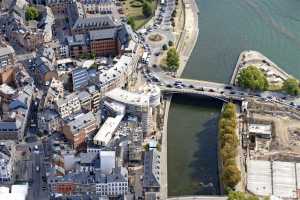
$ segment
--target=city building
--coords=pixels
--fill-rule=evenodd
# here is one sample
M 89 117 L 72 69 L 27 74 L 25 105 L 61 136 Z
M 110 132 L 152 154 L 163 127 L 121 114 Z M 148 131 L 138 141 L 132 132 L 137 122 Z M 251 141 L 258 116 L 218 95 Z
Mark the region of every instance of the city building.
M 24 133 L 27 121 L 28 114 L 30 107 L 33 93 L 33 89 L 31 85 L 26 85 L 25 87 L 19 88 L 16 91 L 9 87 L 1 87 L 6 90 L 0 92 L 1 96 L 3 99 L 1 102 L 2 111 L 2 115 L 0 119 L 0 140 L 22 140 Z M 14 99 L 10 99 L 11 96 Z M 4 93 L 6 95 L 1 95 Z M 8 99 L 5 98 L 8 97 Z
M 101 96 L 101 94 L 97 86 L 96 85 L 92 85 L 87 88 L 87 89 L 89 93 L 91 96 L 91 102 L 92 110 L 95 111 L 99 110 L 100 106 Z
M 1 43 L 0 50 L 0 70 L 4 67 L 8 65 L 14 65 L 15 61 L 15 53 L 14 49 L 10 46 L 2 44 Z
M 78 96 L 81 106 L 81 108 L 86 111 L 91 111 L 92 109 L 92 100 L 91 96 L 89 92 L 85 90 L 82 90 L 84 91 L 80 91 L 78 94 Z
M 116 167 L 116 155 L 115 151 L 107 150 L 102 150 L 99 152 L 100 160 L 100 168 L 102 173 L 107 175 L 111 174 Z
M 77 68 L 73 70 L 72 71 L 72 75 L 73 91 L 74 91 L 84 88 L 88 85 L 89 75 L 88 77 L 88 72 L 86 68 Z
M 69 53 L 71 57 L 78 58 L 85 56 L 95 55 L 97 56 L 118 55 L 125 51 L 129 44 L 133 36 L 133 32 L 129 26 L 125 24 L 121 25 L 121 26 L 104 29 L 98 30 L 91 30 L 85 33 L 77 34 L 67 37 L 67 44 L 69 49 Z
M 94 172 L 98 170 L 99 172 L 100 168 L 100 162 L 101 162 L 99 153 L 95 152 L 88 152 L 86 153 L 80 153 L 79 158 L 78 164 L 79 166 L 79 171 L 82 172 Z
M 86 13 L 90 15 L 97 14 L 112 14 L 112 12 L 115 7 L 115 6 L 112 0 L 99 0 L 101 1 L 95 0 L 90 0 L 92 1 L 86 0 L 82 0 L 84 1 L 81 1 L 83 5 L 85 12 Z
M 67 12 L 67 8 L 68 4 L 73 3 L 73 0 L 47 0 L 45 1 L 46 5 L 46 6 L 50 7 L 53 13 L 56 17 L 60 17 L 62 18 L 66 16 Z
M 14 83 L 16 72 L 15 67 L 14 69 L 13 65 L 8 65 L 6 66 L 1 68 L 0 71 L 0 84 L 7 84 Z
M 97 119 L 96 118 L 92 112 L 87 112 L 89 113 L 82 113 L 77 115 L 73 117 L 73 116 L 66 120 L 65 119 L 65 123 L 63 127 L 63 132 L 65 136 L 72 144 L 74 148 L 78 148 L 83 144 L 85 143 L 85 140 L 87 136 L 94 132 L 98 127 Z
M 10 188 L 5 186 L 1 187 L 0 188 L 0 199 L 13 200 L 26 200 L 27 198 L 29 187 L 27 183 L 26 184 L 12 185 Z
M 61 81 L 54 78 L 53 78 L 50 83 L 49 87 L 47 91 L 47 93 L 44 99 L 44 108 L 49 108 L 54 109 L 55 107 L 55 102 L 56 102 L 60 99 L 64 97 L 64 87 L 62 82 Z
M 153 191 L 156 192 L 160 190 L 160 157 L 159 152 L 155 149 L 147 151 L 146 150 L 144 157 L 144 170 L 143 183 L 143 187 L 145 192 L 149 191 Z
M 51 84 L 49 83 L 53 80 L 51 79 L 58 79 L 58 75 L 53 63 L 48 59 L 46 57 L 38 56 L 40 57 L 36 57 L 35 62 L 35 66 L 36 76 L 37 76 L 40 83 L 43 84 Z
M 88 172 L 71 172 L 63 176 L 51 176 L 47 177 L 47 181 L 50 187 L 50 192 L 53 194 L 58 194 L 66 196 L 70 195 L 79 194 L 94 194 L 96 193 L 95 180 L 94 175 L 90 175 L 90 173 Z
M 249 126 L 249 136 L 254 135 L 252 136 L 266 139 L 271 139 L 272 137 L 272 124 L 262 124 L 254 123 L 250 123 Z
M 113 137 L 113 136 L 115 132 L 119 126 L 124 116 L 124 115 L 120 114 L 122 115 L 118 115 L 115 117 L 108 117 L 102 125 L 97 133 L 94 137 L 93 140 L 94 144 L 105 146 L 107 146 Z
M 2 143 L 4 142 L 0 143 L 0 184 L 8 184 L 12 182 L 13 172 L 15 159 L 14 152 L 14 145 L 11 143 Z
M 120 197 L 128 192 L 128 171 L 124 168 L 115 168 L 111 174 L 107 175 L 103 174 L 99 171 L 93 173 L 87 172 L 71 172 L 63 176 L 49 176 L 47 180 L 48 184 L 49 184 L 51 193 L 56 194 L 60 194 L 65 196 L 76 195 L 81 195 L 88 194 L 94 196 L 95 194 L 98 198 L 101 197 L 107 197 L 115 198 Z
M 114 20 L 112 16 L 107 14 L 103 15 L 94 14 L 92 15 L 86 12 L 85 11 L 84 5 L 80 2 L 78 2 L 74 1 L 74 2 L 68 5 L 67 10 L 72 33 L 73 34 L 82 34 L 92 30 L 101 30 L 106 29 L 113 28 L 118 25 L 117 24 Z
M 122 104 L 125 105 L 126 109 L 126 114 L 128 114 L 132 116 L 137 116 L 139 121 L 143 123 L 142 124 L 143 132 L 148 133 L 153 129 L 151 121 L 155 119 L 157 115 L 155 110 L 160 104 L 160 89 L 155 86 L 151 86 L 153 87 L 147 88 L 143 91 L 139 92 L 131 92 L 117 88 L 114 89 L 110 91 L 105 94 L 105 98 L 109 101 L 114 101 Z
M 98 174 L 97 178 L 96 189 L 96 193 L 102 196 L 114 197 L 118 197 L 123 195 L 127 193 L 128 191 L 128 173 L 126 169 L 124 168 L 115 168 L 110 175 L 102 176 L 104 175 Z
M 81 107 L 79 99 L 77 94 L 76 93 L 73 93 L 69 94 L 64 97 L 58 99 L 55 103 L 55 107 L 59 114 L 60 114 L 61 118 L 65 118 L 70 116 L 70 115 L 78 113 L 81 111 Z

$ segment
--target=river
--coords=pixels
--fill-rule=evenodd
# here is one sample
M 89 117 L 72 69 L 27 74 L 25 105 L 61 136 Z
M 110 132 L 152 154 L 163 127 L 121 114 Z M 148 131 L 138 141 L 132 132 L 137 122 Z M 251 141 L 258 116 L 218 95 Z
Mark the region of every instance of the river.
M 300 79 L 300 0 L 196 0 L 200 11 L 199 20 L 199 37 L 196 46 L 188 63 L 182 77 L 187 78 L 207 80 L 222 82 L 228 82 L 230 78 L 240 52 L 244 50 L 258 50 L 282 68 L 296 77 Z M 168 123 L 168 196 L 219 194 L 217 162 L 217 124 L 221 103 L 210 99 L 181 96 L 174 96 L 171 106 Z

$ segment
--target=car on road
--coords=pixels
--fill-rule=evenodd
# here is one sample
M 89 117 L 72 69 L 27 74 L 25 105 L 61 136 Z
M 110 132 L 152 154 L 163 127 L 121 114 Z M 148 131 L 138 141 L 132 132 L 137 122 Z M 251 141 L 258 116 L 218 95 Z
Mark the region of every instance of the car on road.
M 232 86 L 226 86 L 223 88 L 230 90 L 232 89 Z
M 39 166 L 36 166 L 36 171 L 39 172 L 40 170 Z
M 215 90 L 211 89 L 209 89 L 208 92 L 215 92 Z
M 39 150 L 38 145 L 35 145 L 34 147 L 34 151 L 35 153 L 39 153 Z

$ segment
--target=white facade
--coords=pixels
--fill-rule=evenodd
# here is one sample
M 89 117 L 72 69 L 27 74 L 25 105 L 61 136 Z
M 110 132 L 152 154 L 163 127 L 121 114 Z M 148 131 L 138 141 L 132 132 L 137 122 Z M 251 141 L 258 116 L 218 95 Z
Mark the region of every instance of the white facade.
M 116 196 L 126 194 L 128 190 L 128 181 L 123 181 L 125 182 L 119 181 L 121 182 L 102 183 L 100 183 L 96 184 L 96 193 L 101 195 L 104 196 Z
M 63 98 L 59 99 L 56 103 L 56 108 L 59 113 L 63 119 L 64 118 L 70 116 L 70 115 L 80 111 L 81 109 L 81 105 L 78 96 L 74 93 L 71 94 Z
M 12 171 L 13 167 L 12 160 L 11 158 L 1 158 L 0 161 L 0 182 L 5 183 L 10 182 L 12 177 Z
M 100 154 L 100 164 L 101 172 L 105 174 L 110 174 L 112 171 L 116 166 L 115 167 L 116 162 L 116 158 L 115 151 L 101 151 Z

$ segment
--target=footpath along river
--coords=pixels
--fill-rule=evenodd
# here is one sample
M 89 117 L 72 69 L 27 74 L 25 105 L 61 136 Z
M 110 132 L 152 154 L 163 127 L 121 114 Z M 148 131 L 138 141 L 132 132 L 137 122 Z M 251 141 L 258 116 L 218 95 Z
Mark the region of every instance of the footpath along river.
M 258 50 L 286 71 L 299 79 L 300 76 L 300 0 L 197 0 L 198 7 L 200 12 L 199 19 L 199 37 L 197 43 L 183 74 L 182 77 L 187 78 L 207 80 L 222 82 L 228 82 L 239 55 L 244 50 Z M 211 99 L 182 96 L 173 96 L 168 122 L 168 196 L 197 195 L 219 194 L 219 186 L 217 164 L 217 123 L 222 103 Z

